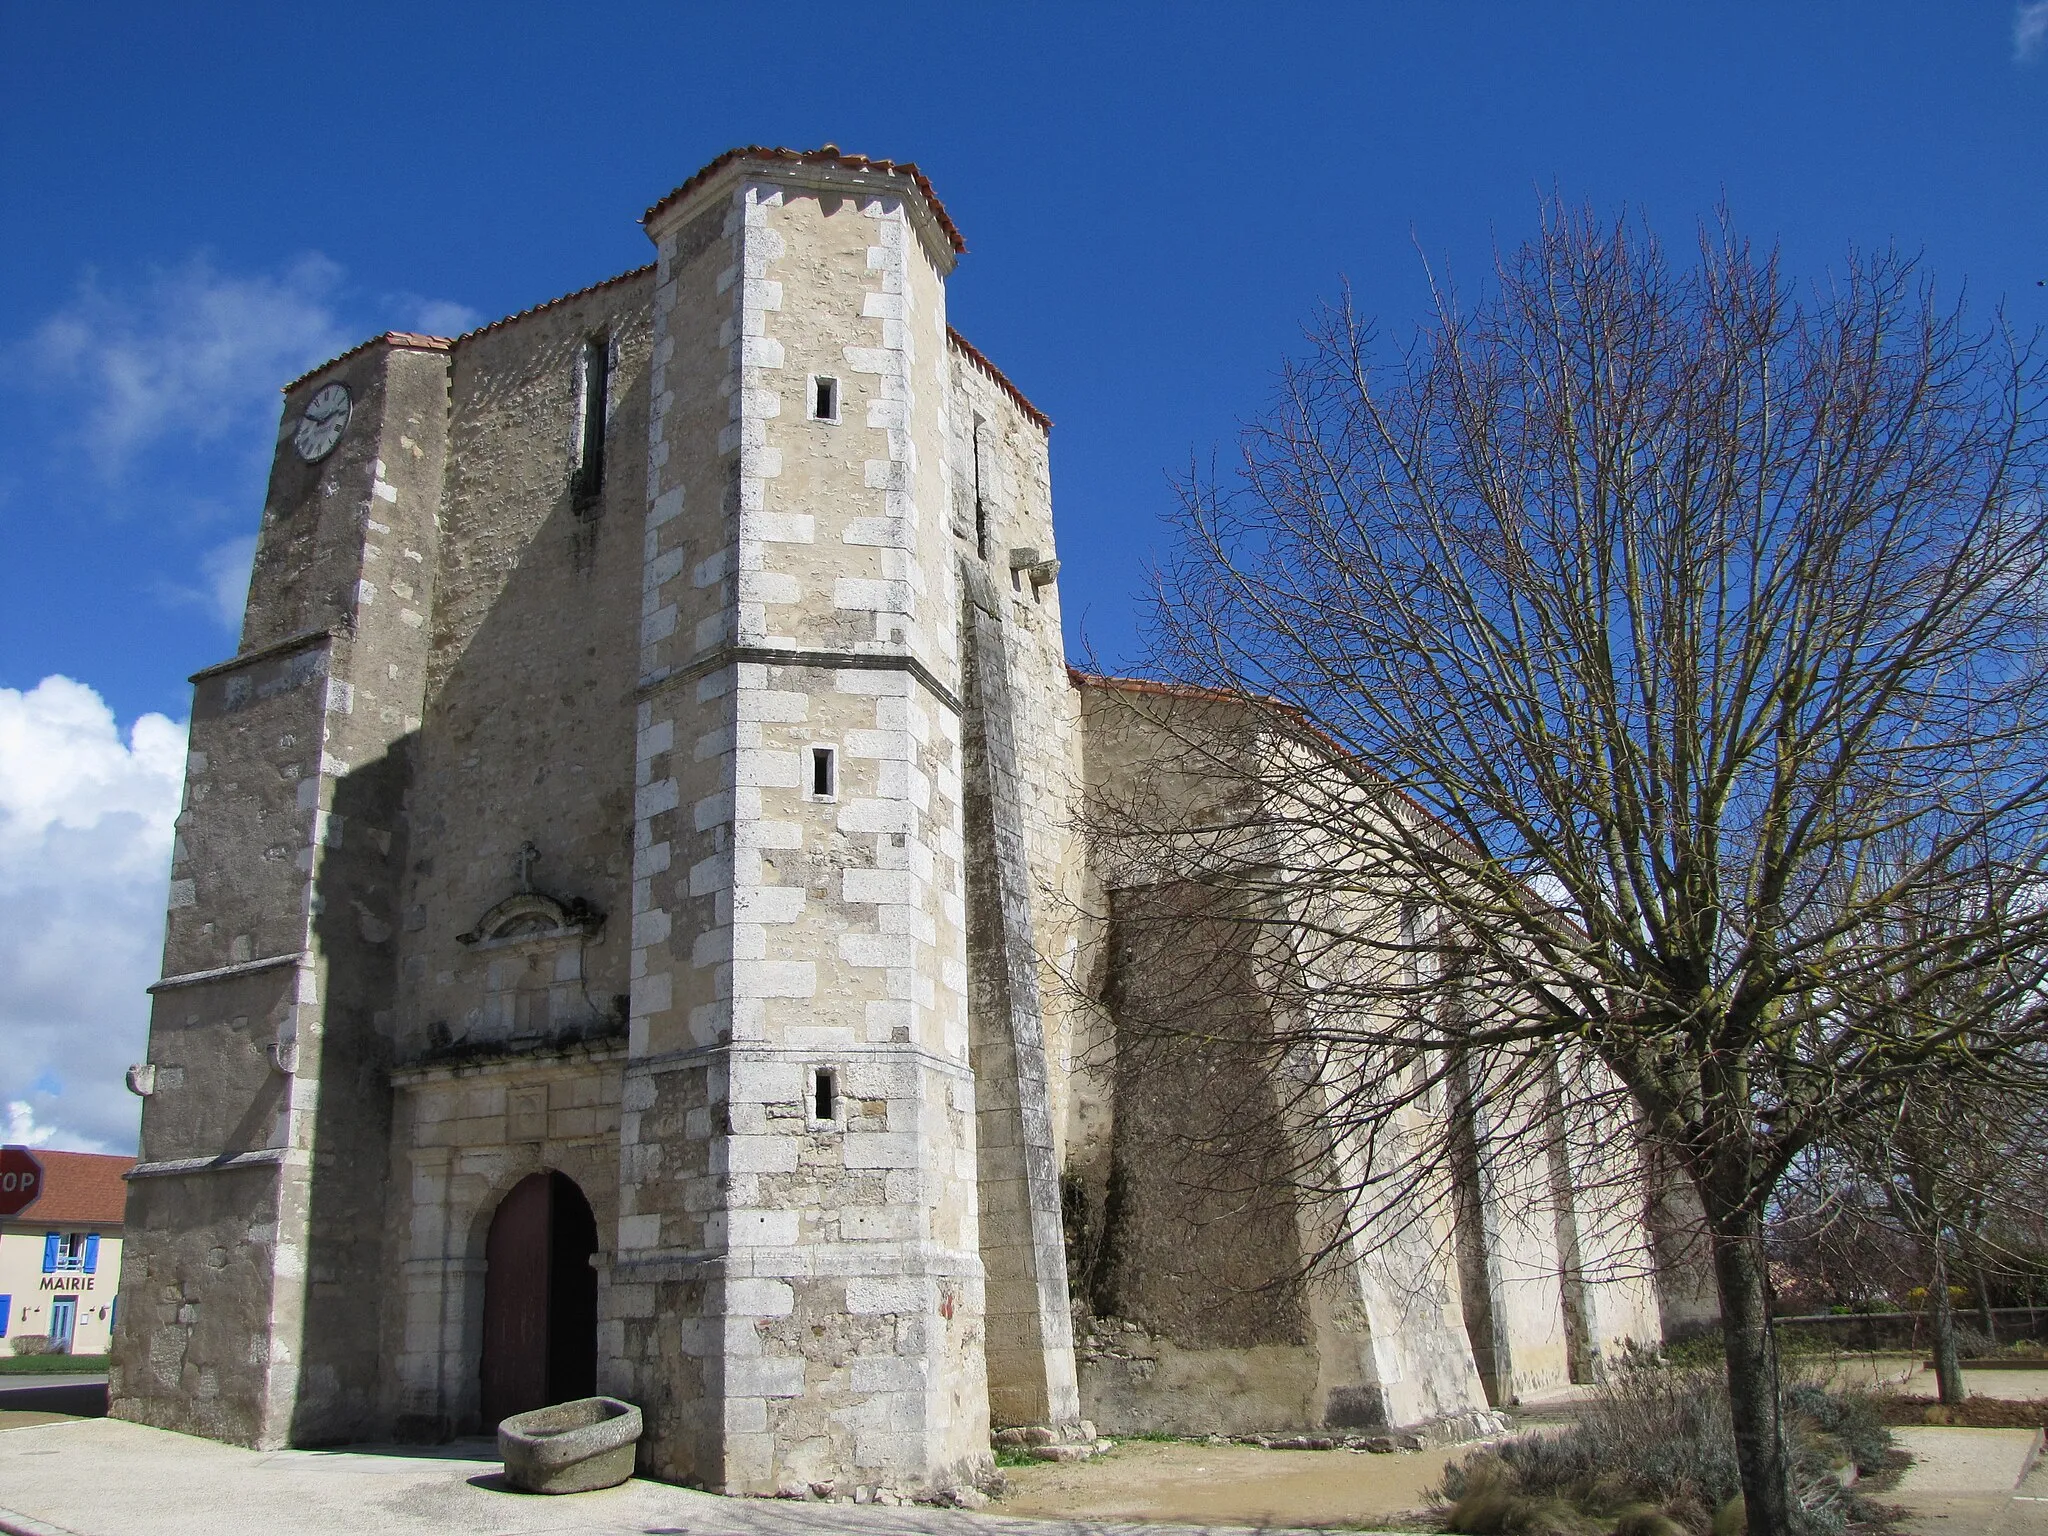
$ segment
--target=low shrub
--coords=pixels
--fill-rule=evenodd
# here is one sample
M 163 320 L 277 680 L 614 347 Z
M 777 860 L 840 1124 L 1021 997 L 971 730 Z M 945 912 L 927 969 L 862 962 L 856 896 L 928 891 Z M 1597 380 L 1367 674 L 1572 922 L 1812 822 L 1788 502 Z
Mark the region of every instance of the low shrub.
M 1616 1370 L 1608 1384 L 1582 1402 L 1576 1423 L 1500 1442 L 1447 1467 L 1440 1493 L 1445 1530 L 1476 1536 L 1717 1536 L 1742 1529 L 1739 1472 L 1724 1380 L 1716 1370 L 1635 1361 Z M 1808 1383 L 1787 1391 L 1787 1426 L 1802 1509 L 1798 1536 L 1836 1536 L 1863 1510 L 1842 1477 L 1848 1468 L 1875 1471 L 1891 1458 L 1891 1440 L 1872 1401 L 1862 1395 L 1830 1393 Z
M 12 1352 L 17 1356 L 35 1356 L 59 1353 L 48 1335 L 40 1334 L 25 1334 L 15 1336 L 11 1341 Z

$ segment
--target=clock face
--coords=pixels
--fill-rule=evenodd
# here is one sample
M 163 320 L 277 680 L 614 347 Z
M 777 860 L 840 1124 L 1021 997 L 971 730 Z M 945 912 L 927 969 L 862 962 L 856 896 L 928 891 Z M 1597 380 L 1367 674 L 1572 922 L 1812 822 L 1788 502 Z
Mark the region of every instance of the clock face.
M 294 434 L 293 440 L 296 451 L 308 463 L 316 462 L 332 451 L 340 439 L 350 419 L 351 399 L 347 388 L 339 383 L 331 383 L 324 386 L 312 397 Z

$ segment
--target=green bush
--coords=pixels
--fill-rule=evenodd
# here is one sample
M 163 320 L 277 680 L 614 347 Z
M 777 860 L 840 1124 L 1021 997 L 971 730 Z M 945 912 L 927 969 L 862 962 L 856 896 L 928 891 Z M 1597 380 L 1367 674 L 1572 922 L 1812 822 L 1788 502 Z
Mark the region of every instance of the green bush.
M 1618 1368 L 1608 1384 L 1582 1402 L 1579 1421 L 1560 1430 L 1541 1431 L 1496 1444 L 1447 1467 L 1440 1494 L 1446 1530 L 1476 1536 L 1706 1536 L 1741 1527 L 1739 1474 L 1724 1379 L 1710 1367 L 1673 1367 L 1637 1360 Z M 1868 1398 L 1801 1383 L 1786 1393 L 1787 1425 L 1802 1506 L 1799 1536 L 1836 1536 L 1856 1511 L 1854 1498 L 1839 1476 L 1849 1464 L 1867 1472 L 1886 1463 L 1891 1439 Z

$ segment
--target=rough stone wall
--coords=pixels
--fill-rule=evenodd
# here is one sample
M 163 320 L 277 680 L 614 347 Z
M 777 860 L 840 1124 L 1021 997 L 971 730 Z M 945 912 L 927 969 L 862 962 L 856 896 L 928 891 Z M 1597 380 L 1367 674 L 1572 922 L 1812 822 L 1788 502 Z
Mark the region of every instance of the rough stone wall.
M 704 1321 L 679 1346 L 702 1362 L 702 1396 L 650 1425 L 652 1465 L 734 1492 L 769 1492 L 830 1479 L 904 1487 L 945 1486 L 987 1467 L 980 1266 L 974 1252 L 973 1085 L 967 1072 L 957 669 L 941 469 L 946 395 L 942 254 L 898 183 L 867 177 L 741 167 L 670 208 L 650 229 L 659 251 L 643 623 L 632 1052 L 623 1119 L 620 1267 L 642 1283 L 617 1286 L 624 1355 L 639 1379 L 674 1367 L 658 1354 L 660 1320 L 689 1287 Z M 712 1162 L 695 1178 L 662 1167 L 676 1119 L 698 1107 Z M 839 380 L 839 420 L 813 420 L 812 379 Z M 812 751 L 836 753 L 831 793 L 812 793 Z M 832 1114 L 814 1113 L 817 1071 L 833 1073 Z
M 378 1391 L 376 1310 L 359 1305 L 380 1281 L 388 1100 L 383 1078 L 393 1020 L 406 735 L 419 725 L 425 661 L 422 612 L 389 592 L 383 572 L 410 550 L 432 571 L 446 410 L 445 360 L 439 350 L 381 342 L 300 383 L 286 399 L 240 657 L 196 677 L 193 736 L 150 1050 L 159 1088 L 145 1104 L 142 1160 L 131 1188 L 132 1220 L 142 1239 L 127 1246 L 113 1413 L 262 1446 L 348 1439 L 373 1428 Z M 301 408 L 317 387 L 344 380 L 354 397 L 348 432 L 328 459 L 307 466 L 289 444 Z
M 995 593 L 1018 732 L 1016 758 L 1019 808 L 1030 875 L 1031 924 L 1038 945 L 1052 1128 L 1063 1166 L 1072 1162 L 1068 1126 L 1085 1121 L 1091 1082 L 1076 1078 L 1075 1063 L 1086 1059 L 1085 1021 L 1076 1018 L 1077 996 L 1070 979 L 1083 941 L 1085 850 L 1076 828 L 1083 776 L 1079 697 L 1068 677 L 1052 506 L 1049 433 L 978 360 L 957 346 L 950 351 L 953 404 L 948 455 L 954 547 L 983 568 Z M 1021 562 L 1026 554 L 1037 557 L 1037 575 Z M 1106 1080 L 1098 1075 L 1092 1091 L 1106 1094 Z
M 504 1053 L 507 1072 L 576 1040 L 600 1040 L 624 1029 L 629 892 L 631 643 L 640 551 L 649 275 L 635 272 L 456 342 L 450 364 L 448 472 L 440 489 L 438 562 L 430 564 L 405 551 L 387 573 L 393 598 L 416 606 L 432 649 L 406 795 L 410 858 L 406 868 L 393 1057 L 400 1067 Z M 393 1154 L 401 1176 L 385 1225 L 382 1418 L 409 1436 L 467 1423 L 475 1410 L 476 1338 L 450 1321 L 430 1347 L 422 1310 L 474 1324 L 482 1257 L 459 1242 L 444 1252 L 448 1181 L 475 1181 L 503 1161 L 501 1132 L 454 1162 L 414 1164 L 408 1105 L 394 1131 Z M 478 919 L 524 884 L 597 913 L 587 932 L 477 940 Z M 581 414 L 584 351 L 596 340 L 607 363 L 604 480 L 595 499 L 572 495 L 571 474 Z M 584 1192 L 601 1211 L 616 1191 L 615 1159 L 600 1158 L 602 1187 Z M 616 1065 L 604 1098 L 617 1100 Z M 522 865 L 522 844 L 539 856 Z
M 1253 929 L 1216 910 L 1212 893 L 1193 885 L 1171 883 L 1118 890 L 1111 897 L 1111 955 L 1107 1001 L 1120 1031 L 1115 1080 L 1114 1151 L 1102 1246 L 1086 1278 L 1099 1314 L 1132 1321 L 1186 1349 L 1310 1345 L 1296 1209 L 1289 1182 L 1297 1171 L 1278 1102 L 1264 1070 L 1271 1024 L 1258 983 Z
M 1453 1170 L 1458 1186 L 1458 1243 L 1464 1315 L 1477 1366 L 1490 1402 L 1497 1406 L 1568 1384 L 1575 1376 L 1564 1295 L 1567 1260 L 1560 1239 L 1571 1240 L 1570 1206 L 1559 1202 L 1551 1160 L 1557 1131 L 1547 1098 L 1548 1084 L 1487 1082 L 1454 1069 Z
M 1079 1235 L 1091 1276 L 1134 1270 L 1138 1294 L 1156 1286 L 1162 1325 L 1141 1326 L 1145 1350 L 1083 1349 L 1083 1407 L 1100 1421 L 1133 1429 L 1201 1432 L 1209 1399 L 1184 1387 L 1206 1368 L 1239 1385 L 1231 1412 L 1269 1428 L 1415 1424 L 1486 1406 L 1461 1314 L 1449 1188 L 1418 1187 L 1413 1210 L 1328 1212 L 1295 1206 L 1277 1186 L 1295 1173 L 1340 1183 L 1339 1167 L 1362 1165 L 1362 1150 L 1332 1140 L 1313 1091 L 1288 1106 L 1261 1107 L 1259 1067 L 1207 1059 L 1169 1040 L 1145 1041 L 1144 1017 L 1210 1009 L 1248 1050 L 1268 994 L 1301 995 L 1299 981 L 1265 975 L 1283 956 L 1235 954 L 1225 937 L 1244 932 L 1198 906 L 1184 915 L 1176 951 L 1173 874 L 1139 858 L 1094 869 L 1110 912 L 1144 912 L 1147 922 L 1129 924 L 1146 953 L 1123 953 L 1132 940 L 1111 941 L 1098 972 L 1112 1029 L 1135 1007 L 1138 1029 L 1113 1036 L 1112 1173 L 1103 1187 L 1083 1181 Z M 1090 819 L 1103 827 L 1197 825 L 1247 813 L 1240 784 L 1185 743 L 1229 740 L 1238 723 L 1224 706 L 1118 687 L 1081 688 Z M 1205 1297 L 1217 1318 L 1241 1320 L 1236 1337 L 1206 1332 L 1206 1309 L 1181 1310 L 1187 1294 Z M 1312 1275 L 1299 1275 L 1304 1255 L 1322 1250 L 1338 1228 L 1344 1237 Z M 1192 1281 L 1153 1279 L 1206 1255 L 1208 1273 Z M 1420 1148 L 1442 1139 L 1419 1108 L 1411 1132 Z M 1123 1284 L 1094 1296 L 1098 1309 L 1128 1309 Z M 1113 1337 L 1126 1318 L 1104 1318 L 1095 1338 Z M 1347 921 L 1386 921 L 1386 913 L 1360 910 Z M 1201 1210 L 1203 1199 L 1220 1201 L 1230 1218 Z
M 1655 1260 L 1654 1284 L 1661 1336 L 1673 1341 L 1718 1329 L 1721 1315 L 1710 1239 L 1704 1209 L 1694 1185 L 1673 1158 L 1649 1146 L 1645 1174 L 1648 1193 L 1645 1222 L 1650 1232 Z
M 1048 1071 L 1038 926 L 1033 921 L 1038 891 L 1028 847 L 1020 766 L 1025 728 L 1036 724 L 1020 707 L 998 591 L 977 556 L 962 558 L 965 702 L 964 781 L 970 1053 L 977 1093 L 978 1234 L 987 1294 L 986 1357 L 991 1415 L 998 1423 L 1076 1426 L 1080 1419 L 1058 1157 Z
M 1296 1204 L 1287 1186 L 1293 1163 L 1278 1104 L 1265 1080 L 1261 1046 L 1270 1026 L 1256 978 L 1250 931 L 1214 911 L 1208 893 L 1179 884 L 1123 888 L 1112 895 L 1107 1003 L 1117 1024 L 1111 1169 L 1087 1270 L 1075 1277 L 1096 1320 L 1081 1358 L 1089 1415 L 1109 1433 L 1182 1432 L 1210 1420 L 1233 1431 L 1318 1425 L 1317 1367 Z M 1199 1046 L 1167 1035 L 1198 1017 L 1204 1038 Z
M 398 1041 L 402 1061 L 450 1047 L 623 1030 L 628 982 L 631 876 L 631 714 L 643 496 L 651 273 L 636 273 L 460 340 L 450 361 L 450 466 L 443 494 L 428 699 L 407 800 L 411 842 L 401 941 L 404 986 Z M 539 854 L 527 873 L 533 888 L 565 901 L 587 901 L 605 920 L 596 931 L 553 952 L 495 950 L 461 940 L 489 908 L 520 888 L 518 850 L 529 843 Z M 602 340 L 611 359 L 602 493 L 593 505 L 579 505 L 571 487 L 583 350 Z
M 1578 1053 L 1561 1052 L 1555 1074 L 1559 1126 L 1554 1156 L 1559 1205 L 1570 1212 L 1570 1237 L 1576 1263 L 1568 1271 L 1568 1291 L 1575 1282 L 1581 1310 L 1586 1355 L 1583 1379 L 1601 1379 L 1608 1365 L 1624 1357 L 1631 1346 L 1653 1346 L 1667 1337 L 1658 1304 L 1656 1254 L 1651 1230 L 1645 1219 L 1647 1200 L 1646 1158 L 1624 1090 L 1596 1060 Z

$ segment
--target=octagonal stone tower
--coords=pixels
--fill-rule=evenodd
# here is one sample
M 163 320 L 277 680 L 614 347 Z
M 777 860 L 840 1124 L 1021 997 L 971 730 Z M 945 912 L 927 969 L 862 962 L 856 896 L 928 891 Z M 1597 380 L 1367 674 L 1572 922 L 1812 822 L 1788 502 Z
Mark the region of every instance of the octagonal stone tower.
M 658 1403 L 680 1385 L 674 1355 L 692 1361 L 685 1421 L 729 1488 L 829 1480 L 851 1464 L 900 1482 L 959 1475 L 988 1456 L 963 871 L 960 668 L 946 445 L 950 377 L 943 288 L 958 242 L 933 201 L 895 176 L 824 159 L 766 163 L 739 157 L 704 172 L 649 213 L 657 252 L 637 728 L 631 1031 L 621 1124 L 620 1241 L 608 1324 L 638 1400 Z

